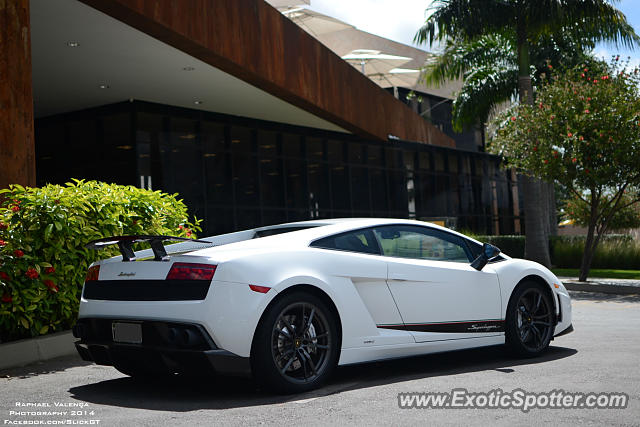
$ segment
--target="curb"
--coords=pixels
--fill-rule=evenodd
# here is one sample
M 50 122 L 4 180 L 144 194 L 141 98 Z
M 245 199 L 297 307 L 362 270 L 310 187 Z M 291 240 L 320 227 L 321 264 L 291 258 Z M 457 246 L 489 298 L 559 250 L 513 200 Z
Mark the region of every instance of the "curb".
M 615 285 L 607 285 L 596 283 L 562 281 L 567 290 L 577 291 L 596 292 L 610 294 L 625 295 L 640 294 L 640 287 L 635 286 Z
M 23 366 L 36 362 L 49 360 L 54 358 L 76 354 L 76 350 L 74 344 L 75 339 L 70 331 L 65 331 L 35 338 L 27 339 L 0 344 L 0 369 L 4 369 Z

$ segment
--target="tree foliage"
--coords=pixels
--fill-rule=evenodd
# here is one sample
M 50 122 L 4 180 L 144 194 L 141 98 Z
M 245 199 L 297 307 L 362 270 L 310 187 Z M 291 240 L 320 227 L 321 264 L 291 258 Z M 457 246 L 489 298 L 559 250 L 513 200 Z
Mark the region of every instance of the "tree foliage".
M 518 90 L 518 58 L 515 37 L 492 34 L 470 41 L 459 38 L 447 40 L 444 51 L 424 71 L 426 84 L 439 85 L 450 79 L 463 78 L 462 86 L 453 103 L 452 123 L 455 130 L 460 131 L 479 122 L 486 123 L 492 112 L 501 104 L 516 99 Z M 541 76 L 546 74 L 548 63 L 555 67 L 570 68 L 576 65 L 592 61 L 589 53 L 595 44 L 588 40 L 574 40 L 569 32 L 556 35 L 544 35 L 531 45 L 531 61 L 530 74 L 535 87 L 541 82 Z
M 545 180 L 556 180 L 580 201 L 588 206 L 589 214 L 587 223 L 589 228 L 581 274 L 585 279 L 589 268 L 590 259 L 603 233 L 612 228 L 616 215 L 639 201 L 640 171 L 640 79 L 637 69 L 629 71 L 617 56 L 610 64 L 600 63 L 575 68 L 561 74 L 548 69 L 554 80 L 539 89 L 535 105 L 519 105 L 497 119 L 496 124 L 499 128 L 490 145 L 490 150 L 503 156 L 507 166 L 514 167 Z

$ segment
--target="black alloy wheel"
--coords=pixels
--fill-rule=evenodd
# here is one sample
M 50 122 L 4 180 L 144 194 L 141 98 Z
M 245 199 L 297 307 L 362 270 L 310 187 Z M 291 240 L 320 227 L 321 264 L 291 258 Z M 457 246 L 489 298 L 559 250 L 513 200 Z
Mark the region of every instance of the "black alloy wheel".
M 546 350 L 553 336 L 556 324 L 555 308 L 549 296 L 549 292 L 536 282 L 524 282 L 515 290 L 508 307 L 506 323 L 506 341 L 510 348 L 518 355 L 528 357 L 536 356 Z
M 338 333 L 333 314 L 322 300 L 313 295 L 298 292 L 286 295 L 269 308 L 257 329 L 252 348 L 252 365 L 254 376 L 267 387 L 279 392 L 289 393 L 305 391 L 317 387 L 328 377 L 335 367 L 339 350 L 338 345 Z

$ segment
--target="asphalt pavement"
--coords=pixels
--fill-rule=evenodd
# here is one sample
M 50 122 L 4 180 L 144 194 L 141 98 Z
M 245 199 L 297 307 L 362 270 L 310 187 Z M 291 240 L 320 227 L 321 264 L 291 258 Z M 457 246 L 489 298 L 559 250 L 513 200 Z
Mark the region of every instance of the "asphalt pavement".
M 229 378 L 184 380 L 161 383 L 143 383 L 124 376 L 112 368 L 93 365 L 72 357 L 0 372 L 0 424 L 19 425 L 12 422 L 61 421 L 83 425 L 136 425 L 147 426 L 170 425 L 275 425 L 289 424 L 310 425 L 346 424 L 365 425 L 539 425 L 638 425 L 640 416 L 640 295 L 625 296 L 572 292 L 575 332 L 556 339 L 547 353 L 540 358 L 520 360 L 508 356 L 500 346 L 339 368 L 330 383 L 318 390 L 296 396 L 280 396 L 261 391 L 250 380 Z M 449 392 L 460 387 L 473 392 L 488 392 L 497 388 L 507 392 L 517 389 L 538 393 L 561 389 L 568 393 L 621 392 L 630 396 L 626 409 L 532 409 L 527 412 L 517 409 L 399 409 L 397 394 L 411 392 Z M 64 415 L 51 415 L 56 412 L 68 412 Z

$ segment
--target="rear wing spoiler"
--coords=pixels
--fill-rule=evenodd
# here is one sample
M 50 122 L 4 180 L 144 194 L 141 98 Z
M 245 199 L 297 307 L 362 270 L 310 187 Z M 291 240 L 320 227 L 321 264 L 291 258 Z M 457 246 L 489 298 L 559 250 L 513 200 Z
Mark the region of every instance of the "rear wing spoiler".
M 159 261 L 168 260 L 168 256 L 162 241 L 186 241 L 194 243 L 211 244 L 213 242 L 202 240 L 172 236 L 150 235 L 131 235 L 129 236 L 116 236 L 94 240 L 84 246 L 88 249 L 98 250 L 113 245 L 117 245 L 123 258 L 122 260 L 126 262 L 131 261 L 135 261 L 136 257 L 132 247 L 133 243 L 145 242 L 149 242 L 154 255 L 154 260 Z

